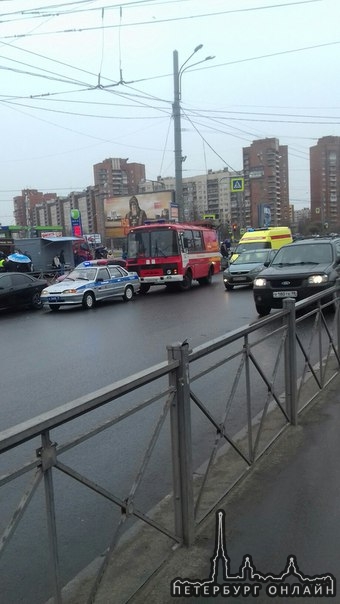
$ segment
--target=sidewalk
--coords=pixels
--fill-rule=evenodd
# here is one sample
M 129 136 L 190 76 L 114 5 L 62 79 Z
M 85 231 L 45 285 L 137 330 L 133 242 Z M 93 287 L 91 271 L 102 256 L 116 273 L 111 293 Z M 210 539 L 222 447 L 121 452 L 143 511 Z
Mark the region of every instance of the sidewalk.
M 270 452 L 224 502 L 220 508 L 225 510 L 225 543 L 232 573 L 237 573 L 245 555 L 250 554 L 257 569 L 264 573 L 281 573 L 286 565 L 288 556 L 295 555 L 301 572 L 311 576 L 332 573 L 339 583 L 340 579 L 340 475 L 337 464 L 340 457 L 340 375 L 328 387 L 318 398 L 314 406 L 301 417 L 299 426 L 288 430 Z M 132 604 L 162 604 L 179 601 L 212 602 L 245 602 L 288 601 L 282 598 L 254 597 L 228 598 L 221 596 L 206 598 L 173 598 L 170 594 L 170 581 L 176 577 L 205 580 L 211 572 L 211 561 L 215 548 L 215 515 L 204 524 L 193 549 L 178 549 L 171 558 L 143 589 L 130 600 Z M 110 595 L 106 577 L 95 604 L 115 604 Z M 298 598 L 298 601 L 316 602 L 320 599 Z
M 315 403 L 300 416 L 298 426 L 289 428 L 264 457 L 250 470 L 248 475 L 218 507 L 225 512 L 224 548 L 229 562 L 230 575 L 239 574 L 246 555 L 250 557 L 258 573 L 280 575 L 287 567 L 289 556 L 295 556 L 299 572 L 310 577 L 332 574 L 340 585 L 340 473 L 337 466 L 340 458 L 340 374 L 318 397 Z M 137 554 L 132 565 L 130 557 L 122 555 L 118 567 L 108 567 L 102 579 L 94 604 L 116 604 L 127 601 L 131 604 L 162 604 L 193 601 L 201 604 L 254 602 L 261 604 L 268 602 L 324 602 L 328 597 L 269 597 L 264 586 L 256 597 L 241 595 L 224 596 L 220 594 L 212 597 L 202 595 L 186 597 L 182 594 L 177 597 L 171 596 L 171 581 L 177 578 L 202 582 L 207 580 L 212 571 L 212 559 L 215 554 L 216 515 L 212 514 L 203 523 L 193 548 L 179 548 L 167 557 L 161 542 L 152 545 L 147 539 L 136 540 Z M 84 604 L 86 586 L 92 583 L 91 577 L 83 576 L 82 593 L 66 601 L 75 604 Z M 147 581 L 151 557 L 163 563 L 158 571 Z M 224 584 L 221 561 L 218 566 L 218 584 Z M 125 591 L 130 593 L 126 600 Z

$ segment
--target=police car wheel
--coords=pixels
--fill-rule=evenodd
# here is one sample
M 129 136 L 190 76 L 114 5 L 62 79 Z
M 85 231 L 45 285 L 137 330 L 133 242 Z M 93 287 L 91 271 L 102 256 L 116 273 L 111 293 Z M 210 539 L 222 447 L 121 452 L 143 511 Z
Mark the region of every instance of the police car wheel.
M 124 301 L 130 301 L 133 297 L 134 292 L 132 287 L 131 286 L 127 286 L 124 293 L 123 298 Z
M 87 310 L 93 308 L 95 304 L 95 299 L 93 293 L 89 292 L 88 292 L 84 294 L 84 295 L 82 303 L 83 308 Z

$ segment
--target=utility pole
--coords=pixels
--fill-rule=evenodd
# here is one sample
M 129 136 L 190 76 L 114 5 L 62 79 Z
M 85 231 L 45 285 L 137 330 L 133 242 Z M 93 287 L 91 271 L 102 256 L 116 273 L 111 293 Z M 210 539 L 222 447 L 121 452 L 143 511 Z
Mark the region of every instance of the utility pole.
M 182 173 L 182 163 L 185 159 L 182 155 L 181 124 L 181 109 L 180 105 L 181 93 L 181 77 L 184 71 L 187 69 L 202 63 L 215 57 L 209 56 L 199 62 L 186 66 L 195 53 L 199 51 L 204 46 L 200 43 L 182 65 L 179 69 L 178 63 L 178 50 L 173 50 L 173 67 L 174 89 L 174 100 L 172 106 L 172 113 L 174 124 L 174 140 L 175 162 L 175 201 L 178 206 L 179 222 L 183 222 L 185 220 L 184 211 L 183 190 Z
M 173 66 L 174 88 L 173 116 L 174 124 L 174 136 L 175 158 L 175 201 L 178 206 L 178 216 L 179 222 L 184 222 L 183 193 L 182 170 L 182 152 L 181 129 L 180 89 L 179 80 L 180 78 L 178 64 L 178 50 L 173 50 Z

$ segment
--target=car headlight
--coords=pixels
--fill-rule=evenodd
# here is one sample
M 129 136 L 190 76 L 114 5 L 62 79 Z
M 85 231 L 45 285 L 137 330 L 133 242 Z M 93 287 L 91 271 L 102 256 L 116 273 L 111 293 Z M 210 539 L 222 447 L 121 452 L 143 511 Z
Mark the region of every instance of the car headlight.
M 47 289 L 43 289 L 45 290 L 42 290 L 41 295 L 47 295 L 49 293 Z
M 254 280 L 254 285 L 257 287 L 265 287 L 267 284 L 267 282 L 265 278 L 264 278 L 259 277 Z
M 308 284 L 313 285 L 317 285 L 328 282 L 328 275 L 324 274 L 320 275 L 314 275 L 309 277 L 308 280 Z
M 66 289 L 65 291 L 64 289 L 62 293 L 65 294 L 76 294 L 77 292 L 77 290 L 75 289 Z

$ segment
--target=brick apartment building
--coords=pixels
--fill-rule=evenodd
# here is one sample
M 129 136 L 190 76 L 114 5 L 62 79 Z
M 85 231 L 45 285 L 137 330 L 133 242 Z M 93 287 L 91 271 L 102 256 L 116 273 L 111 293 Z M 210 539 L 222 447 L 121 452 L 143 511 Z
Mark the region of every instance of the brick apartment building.
M 311 196 L 311 216 L 313 222 L 321 223 L 324 229 L 330 232 L 338 232 L 340 229 L 340 137 L 336 136 L 325 136 L 318 140 L 317 144 L 310 148 L 310 174 Z
M 261 223 L 261 209 L 265 206 L 270 207 L 271 217 L 271 226 L 289 225 L 289 189 L 288 166 L 288 147 L 279 144 L 278 138 L 267 138 L 253 141 L 249 147 L 243 148 L 243 170 L 245 181 L 245 206 L 249 207 L 251 226 L 255 228 L 263 226 Z

